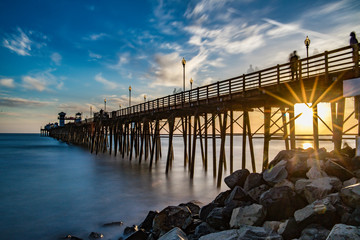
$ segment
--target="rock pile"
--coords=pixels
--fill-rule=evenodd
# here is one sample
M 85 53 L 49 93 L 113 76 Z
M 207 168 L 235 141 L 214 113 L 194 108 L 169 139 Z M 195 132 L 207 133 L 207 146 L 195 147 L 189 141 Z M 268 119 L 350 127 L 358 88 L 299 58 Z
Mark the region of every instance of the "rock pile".
M 310 149 L 285 150 L 280 152 L 262 173 L 250 173 L 247 169 L 237 170 L 223 180 L 230 189 L 221 193 L 210 203 L 201 207 L 195 202 L 166 207 L 160 212 L 150 212 L 142 224 L 124 239 L 155 240 L 181 240 L 211 240 L 219 239 L 226 240 L 245 239 L 288 240 L 292 239 L 305 240 L 330 240 L 347 239 L 360 240 L 360 157 L 354 157 L 354 150 L 348 147 L 339 153 L 327 152 L 324 148 L 317 151 Z

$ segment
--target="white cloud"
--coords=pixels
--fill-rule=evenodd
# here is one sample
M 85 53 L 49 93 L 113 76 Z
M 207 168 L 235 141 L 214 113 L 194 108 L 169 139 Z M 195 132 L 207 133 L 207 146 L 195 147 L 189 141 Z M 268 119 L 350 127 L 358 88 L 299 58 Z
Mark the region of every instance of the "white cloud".
M 86 40 L 96 41 L 98 40 L 108 36 L 106 33 L 95 33 L 97 34 L 92 34 L 86 37 L 83 38 Z
M 9 49 L 22 56 L 30 56 L 31 46 L 32 42 L 28 36 L 23 32 L 21 28 L 17 28 L 18 33 L 16 34 L 12 34 L 6 38 L 3 39 L 3 46 Z
M 22 86 L 26 89 L 40 91 L 50 90 L 51 92 L 52 88 L 54 88 L 61 89 L 63 86 L 63 82 L 57 79 L 52 73 L 55 69 L 49 69 L 44 71 L 33 74 L 27 75 L 22 77 Z
M 7 78 L 3 78 L 5 79 L 0 79 L 0 86 L 3 86 L 9 88 L 13 88 L 15 87 L 14 80 L 15 79 Z
M 40 91 L 44 91 L 46 89 L 46 85 L 47 85 L 45 80 L 43 79 L 36 78 L 29 76 L 24 76 L 22 79 L 23 83 L 23 87 L 27 89 Z
M 55 52 L 54 52 L 50 57 L 53 62 L 57 65 L 59 65 L 57 66 L 61 65 L 62 57 L 59 53 Z
M 116 64 L 109 64 L 108 66 L 110 69 L 121 70 L 125 64 L 129 63 L 130 54 L 128 53 L 118 54 L 118 59 Z
M 106 79 L 102 76 L 102 73 L 98 73 L 95 77 L 94 79 L 98 82 L 103 84 L 105 88 L 110 89 L 108 90 L 114 89 L 118 87 L 118 84 L 114 82 L 110 81 Z
M 50 104 L 51 104 L 51 102 L 35 100 L 26 99 L 22 98 L 10 97 L 0 97 L 0 106 L 13 107 L 37 107 L 46 106 Z
M 94 53 L 90 51 L 89 51 L 89 57 L 93 59 L 100 59 L 103 57 L 99 54 Z

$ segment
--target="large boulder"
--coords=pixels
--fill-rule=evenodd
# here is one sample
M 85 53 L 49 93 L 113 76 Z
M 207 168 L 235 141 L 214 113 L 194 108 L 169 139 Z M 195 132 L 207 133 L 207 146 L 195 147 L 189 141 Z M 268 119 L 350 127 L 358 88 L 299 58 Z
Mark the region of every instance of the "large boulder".
M 271 168 L 273 167 L 278 163 L 283 160 L 287 161 L 288 160 L 292 158 L 295 154 L 296 153 L 292 150 L 283 150 L 279 152 L 275 157 L 269 164 L 269 168 Z
M 312 180 L 311 183 L 307 184 L 304 189 L 304 195 L 309 204 L 317 200 L 322 199 L 331 193 L 337 191 L 341 189 L 342 185 L 341 181 L 335 177 L 322 177 L 324 178 L 320 178 Z
M 209 223 L 203 222 L 201 224 L 197 226 L 195 230 L 195 234 L 194 235 L 198 238 L 205 235 L 216 232 L 217 231 L 208 224 Z
M 294 178 L 301 178 L 305 177 L 307 172 L 309 169 L 307 165 L 307 163 L 306 158 L 300 157 L 299 155 L 295 155 L 294 157 L 288 160 L 286 165 L 286 169 L 288 173 L 289 177 Z
M 213 203 L 215 203 L 219 205 L 219 206 L 223 206 L 225 205 L 225 201 L 228 197 L 232 191 L 233 190 L 227 190 L 227 191 L 219 193 L 217 197 L 213 200 Z
M 312 166 L 306 174 L 307 178 L 311 179 L 315 179 L 323 177 L 327 177 L 327 176 L 326 172 L 322 171 L 318 166 Z
M 149 233 L 152 228 L 153 220 L 158 213 L 157 211 L 149 211 L 148 215 L 146 217 L 143 222 L 139 225 L 139 228 L 142 229 L 146 230 Z
M 308 184 L 312 183 L 312 180 L 303 178 L 299 179 L 295 182 L 295 192 L 300 195 L 303 194 L 305 188 Z
M 300 236 L 301 228 L 297 223 L 293 217 L 291 217 L 284 222 L 279 225 L 279 228 L 277 232 L 282 236 L 284 240 L 288 240 L 293 239 L 299 236 Z
M 358 206 L 360 206 L 360 183 L 358 183 L 341 189 L 340 194 L 340 196 L 343 202 L 349 206 L 353 208 L 355 208 Z
M 260 204 L 264 206 L 267 210 L 267 220 L 276 220 L 274 221 L 280 220 L 287 219 L 292 216 L 297 209 L 301 208 L 305 205 L 303 202 L 291 188 L 286 186 L 280 187 L 273 188 L 267 191 L 261 195 L 260 200 Z
M 188 239 L 186 235 L 180 228 L 176 227 L 169 231 L 157 240 L 186 240 Z
M 275 184 L 274 187 L 280 187 L 287 186 L 291 188 L 292 190 L 296 190 L 295 189 L 294 183 L 293 183 L 287 179 L 283 179 L 283 180 Z
M 263 184 L 264 184 L 264 182 L 262 174 L 256 173 L 252 173 L 248 175 L 244 184 L 244 187 L 243 187 L 245 191 L 248 191 Z
M 213 228 L 219 230 L 224 230 L 229 228 L 229 220 L 230 220 L 224 213 L 224 208 L 216 207 L 210 212 L 206 220 L 207 223 Z
M 278 163 L 272 168 L 270 169 L 266 169 L 263 173 L 263 179 L 271 185 L 273 185 L 281 181 L 286 178 L 287 178 L 288 174 L 287 170 L 286 169 L 287 162 L 284 160 L 283 160 Z
M 266 184 L 263 184 L 259 186 L 252 189 L 248 191 L 248 195 L 256 202 L 259 202 L 260 196 L 265 192 L 271 188 Z
M 278 240 L 282 240 L 282 237 L 278 234 L 267 230 L 261 227 L 250 226 L 246 225 L 242 225 L 239 229 L 235 229 L 223 231 L 206 235 L 201 237 L 199 240 L 238 240 L 242 239 L 245 240 Z
M 202 221 L 206 221 L 206 217 L 207 218 L 209 214 L 214 208 L 219 207 L 219 204 L 215 203 L 210 203 L 204 206 L 200 209 L 199 216 Z
M 237 208 L 233 210 L 230 222 L 230 227 L 233 228 L 239 228 L 241 225 L 246 224 L 244 225 L 261 226 L 264 221 L 266 214 L 266 209 L 261 205 L 257 204 L 253 204 L 251 205 Z
M 174 206 L 169 206 L 164 209 L 159 213 L 156 215 L 153 221 L 153 233 L 157 236 L 163 235 L 164 234 L 174 228 L 174 227 L 178 227 L 184 230 L 185 229 L 190 225 L 192 221 L 191 214 L 190 210 L 186 207 Z
M 301 233 L 301 237 L 298 239 L 301 240 L 326 240 L 326 239 L 330 232 L 329 230 L 320 225 L 308 225 Z
M 126 238 L 124 239 L 127 240 L 147 240 L 148 236 L 148 235 L 144 230 L 140 229 L 133 233 L 129 236 Z
M 246 179 L 250 173 L 249 170 L 245 169 L 241 169 L 234 172 L 230 175 L 225 178 L 224 181 L 227 186 L 231 189 L 232 189 L 236 186 L 238 186 L 243 187 Z
M 343 224 L 336 224 L 332 229 L 328 236 L 326 240 L 360 240 L 360 227 L 351 226 Z
M 338 178 L 342 181 L 344 181 L 348 180 L 353 177 L 354 177 L 354 174 L 350 171 L 344 167 L 334 161 L 329 159 L 329 160 L 325 162 L 325 171 L 328 175 L 337 177 Z
M 244 189 L 239 186 L 235 186 L 235 187 L 231 192 L 229 196 L 227 197 L 225 201 L 225 205 L 226 205 L 232 201 L 250 201 L 251 199 L 244 190 Z
M 200 206 L 197 204 L 201 204 L 199 202 L 195 201 L 191 201 L 187 203 L 182 203 L 178 206 L 183 207 L 187 207 L 190 211 L 192 215 L 192 216 L 197 215 L 199 214 L 200 210 Z
M 322 225 L 326 227 L 330 227 L 335 223 L 338 221 L 338 217 L 336 213 L 336 209 L 331 202 L 331 199 L 329 197 L 319 200 L 317 200 L 303 208 L 298 210 L 294 212 L 294 217 L 297 223 L 303 226 L 306 226 L 313 223 L 317 223 Z

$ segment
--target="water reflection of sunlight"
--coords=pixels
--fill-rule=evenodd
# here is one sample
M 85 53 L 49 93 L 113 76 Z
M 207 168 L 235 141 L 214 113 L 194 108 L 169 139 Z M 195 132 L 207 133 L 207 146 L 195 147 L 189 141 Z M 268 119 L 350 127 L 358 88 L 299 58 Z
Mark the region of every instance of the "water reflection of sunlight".
M 306 142 L 302 144 L 302 148 L 304 149 L 313 148 L 313 144 L 309 142 Z

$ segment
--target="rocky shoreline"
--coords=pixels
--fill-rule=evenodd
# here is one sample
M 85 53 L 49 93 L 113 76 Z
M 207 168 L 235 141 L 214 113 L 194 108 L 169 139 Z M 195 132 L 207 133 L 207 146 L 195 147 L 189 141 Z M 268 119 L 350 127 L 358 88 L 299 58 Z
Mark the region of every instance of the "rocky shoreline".
M 242 239 L 249 240 L 255 239 L 272 240 L 336 240 L 345 239 L 360 240 L 360 157 L 355 157 L 355 150 L 347 146 L 338 153 L 328 152 L 324 148 L 317 151 L 310 149 L 283 150 L 269 163 L 269 168 L 260 173 L 251 173 L 246 169 L 238 170 L 228 176 L 224 180 L 229 190 L 220 193 L 211 203 L 203 205 L 195 201 L 167 207 L 160 212 L 150 211 L 143 222 L 138 226 L 127 227 L 121 240 L 213 240 L 217 239 L 228 240 Z M 102 238 L 101 233 L 91 233 L 90 239 Z

